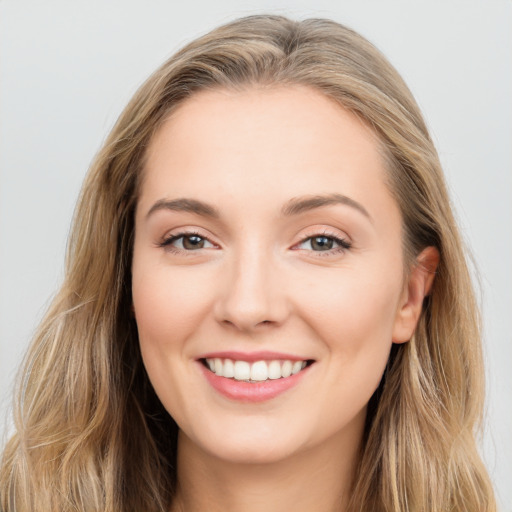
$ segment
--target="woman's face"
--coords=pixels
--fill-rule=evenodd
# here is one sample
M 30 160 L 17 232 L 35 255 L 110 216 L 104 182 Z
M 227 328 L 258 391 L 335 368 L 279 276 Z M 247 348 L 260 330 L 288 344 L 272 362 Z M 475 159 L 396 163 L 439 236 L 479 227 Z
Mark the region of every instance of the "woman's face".
M 155 391 L 184 434 L 198 449 L 225 460 L 260 462 L 274 461 L 337 439 L 357 445 L 362 432 L 367 402 L 380 382 L 392 343 L 407 341 L 414 328 L 409 286 L 404 280 L 400 212 L 385 183 L 386 175 L 376 136 L 359 119 L 319 93 L 306 87 L 252 88 L 244 92 L 212 91 L 198 93 L 180 106 L 161 128 L 149 146 L 137 211 L 133 266 L 133 301 L 144 363 Z

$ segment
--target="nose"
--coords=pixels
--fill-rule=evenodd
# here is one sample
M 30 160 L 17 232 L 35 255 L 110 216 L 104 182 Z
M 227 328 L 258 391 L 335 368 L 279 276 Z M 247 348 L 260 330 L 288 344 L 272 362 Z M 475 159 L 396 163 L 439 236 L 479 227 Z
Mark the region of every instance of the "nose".
M 241 254 L 233 254 L 228 264 L 229 268 L 222 275 L 222 283 L 215 306 L 215 315 L 218 322 L 231 326 L 240 331 L 249 332 L 266 326 L 283 324 L 289 313 L 289 304 L 286 297 L 286 288 L 282 273 L 278 269 L 272 256 L 266 251 L 259 251 L 253 248 Z

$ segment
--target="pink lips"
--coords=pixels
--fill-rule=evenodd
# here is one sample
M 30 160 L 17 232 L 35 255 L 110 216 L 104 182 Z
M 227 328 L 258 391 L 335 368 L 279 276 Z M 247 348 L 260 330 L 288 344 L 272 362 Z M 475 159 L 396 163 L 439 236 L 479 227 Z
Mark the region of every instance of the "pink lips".
M 231 378 L 220 377 L 204 366 L 201 360 L 206 359 L 215 358 L 239 360 L 254 362 L 260 360 L 274 360 L 278 359 L 296 361 L 305 359 L 293 355 L 266 351 L 247 354 L 239 352 L 219 352 L 206 354 L 199 359 L 198 362 L 200 369 L 211 386 L 218 392 L 229 399 L 242 402 L 262 402 L 276 397 L 298 384 L 308 371 L 310 367 L 308 366 L 299 372 L 288 377 L 253 383 L 242 381 L 238 381 Z
M 237 360 L 241 360 L 249 362 L 253 362 L 261 360 L 292 360 L 290 361 L 306 360 L 307 358 L 299 357 L 295 355 L 268 351 L 262 351 L 247 353 L 239 351 L 223 351 L 221 352 L 213 352 L 202 355 L 197 359 L 205 359 L 216 358 Z

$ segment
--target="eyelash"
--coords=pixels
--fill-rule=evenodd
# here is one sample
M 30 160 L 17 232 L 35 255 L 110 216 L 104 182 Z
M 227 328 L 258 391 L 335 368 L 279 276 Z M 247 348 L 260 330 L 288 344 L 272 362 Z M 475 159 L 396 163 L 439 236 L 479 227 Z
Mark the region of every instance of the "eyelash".
M 309 240 L 316 238 L 328 238 L 339 246 L 325 251 L 307 251 L 310 252 L 317 253 L 317 256 L 330 256 L 341 253 L 351 249 L 352 245 L 350 242 L 331 233 L 325 231 L 321 233 L 316 233 L 304 238 L 296 245 L 299 246 Z M 209 239 L 203 236 L 198 231 L 185 231 L 170 236 L 158 244 L 158 246 L 172 253 L 190 256 L 196 251 L 192 250 L 187 250 L 176 248 L 171 244 L 182 238 L 196 236 L 213 244 Z
M 328 232 L 329 231 L 324 231 L 321 233 L 316 233 L 308 236 L 302 239 L 297 245 L 301 245 L 308 240 L 312 240 L 316 238 L 326 238 L 333 241 L 339 246 L 325 251 L 315 251 L 311 250 L 310 252 L 316 253 L 316 256 L 322 257 L 325 256 L 330 256 L 342 253 L 352 248 L 352 243 L 345 239 Z
M 191 256 L 195 251 L 189 251 L 177 248 L 172 246 L 171 244 L 179 239 L 188 237 L 197 236 L 211 243 L 213 243 L 207 238 L 203 236 L 197 231 L 183 231 L 185 232 L 180 232 L 165 239 L 160 243 L 158 245 L 163 248 L 167 251 L 176 254 L 183 254 L 187 256 Z

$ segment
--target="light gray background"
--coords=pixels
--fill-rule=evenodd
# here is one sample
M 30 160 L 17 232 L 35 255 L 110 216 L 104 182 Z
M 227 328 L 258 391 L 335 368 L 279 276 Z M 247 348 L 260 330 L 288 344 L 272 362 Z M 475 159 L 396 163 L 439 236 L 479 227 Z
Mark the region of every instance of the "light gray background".
M 355 28 L 382 49 L 406 79 L 423 110 L 440 153 L 465 238 L 473 250 L 482 279 L 488 388 L 488 420 L 482 447 L 504 511 L 512 511 L 512 149 L 512 0 L 382 0 L 313 0 L 273 2 L 266 0 L 222 0 L 178 2 L 159 0 L 92 0 L 58 1 L 0 0 L 0 416 L 7 414 L 13 377 L 29 338 L 60 281 L 67 233 L 80 185 L 90 161 L 125 103 L 153 69 L 184 43 L 219 24 L 245 14 L 269 11 L 300 17 L 329 17 Z M 10 429 L 8 419 L 2 435 Z

